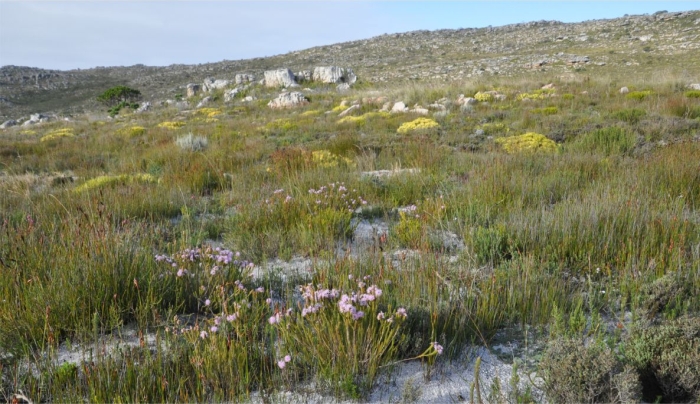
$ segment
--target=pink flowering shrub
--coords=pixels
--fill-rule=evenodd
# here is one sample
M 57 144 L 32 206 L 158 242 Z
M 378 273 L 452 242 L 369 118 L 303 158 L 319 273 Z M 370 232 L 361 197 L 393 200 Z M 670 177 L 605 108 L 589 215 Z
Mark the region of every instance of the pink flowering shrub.
M 380 303 L 383 292 L 377 285 L 367 285 L 360 280 L 354 290 L 343 291 L 333 288 L 329 289 L 309 284 L 299 287 L 304 302 L 299 304 L 298 310 L 288 311 L 283 315 L 278 314 L 272 317 L 269 322 L 275 325 L 280 336 L 282 351 L 291 352 L 296 364 L 306 370 L 313 369 L 323 379 L 331 383 L 334 388 L 343 390 L 351 395 L 358 391 L 367 391 L 371 386 L 380 367 L 396 359 L 397 349 L 403 337 L 400 333 L 400 324 L 408 317 L 405 308 L 395 309 Z

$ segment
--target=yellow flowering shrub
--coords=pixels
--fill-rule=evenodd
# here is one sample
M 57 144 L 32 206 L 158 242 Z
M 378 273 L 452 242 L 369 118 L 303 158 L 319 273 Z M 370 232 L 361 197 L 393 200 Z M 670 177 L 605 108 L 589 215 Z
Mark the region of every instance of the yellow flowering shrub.
M 342 164 L 347 166 L 354 167 L 355 163 L 351 159 L 341 156 L 334 154 L 328 150 L 318 150 L 312 152 L 312 163 L 319 167 L 326 168 L 336 167 Z
M 74 189 L 75 192 L 80 192 L 112 186 L 129 184 L 134 183 L 140 183 L 145 184 L 158 182 L 157 178 L 149 174 L 134 174 L 136 175 L 121 174 L 123 175 L 99 176 L 89 180 Z
M 633 91 L 628 93 L 625 97 L 628 99 L 642 100 L 648 96 L 653 94 L 653 92 L 649 90 L 646 90 L 642 91 Z
M 529 132 L 522 135 L 506 137 L 496 139 L 496 143 L 502 146 L 505 151 L 511 154 L 522 152 L 554 152 L 558 150 L 559 146 L 553 141 L 543 135 L 532 132 Z
M 323 112 L 320 110 L 308 110 L 310 111 L 306 111 L 300 114 L 300 116 L 305 117 L 311 117 L 320 115 Z
M 439 128 L 439 124 L 435 121 L 431 119 L 427 118 L 418 118 L 410 122 L 403 123 L 396 131 L 400 134 L 406 134 L 416 132 L 425 132 L 433 130 Z
M 531 110 L 532 113 L 544 115 L 553 115 L 558 113 L 558 108 L 555 106 L 550 106 L 552 107 L 538 108 Z
M 208 118 L 213 118 L 218 115 L 222 114 L 222 110 L 218 108 L 214 108 L 206 107 L 205 108 L 201 108 L 197 110 L 197 114 L 206 116 Z
M 26 135 L 36 135 L 37 133 L 36 131 L 29 129 L 19 132 L 21 133 L 19 134 Z
M 145 134 L 146 130 L 144 127 L 138 126 L 134 126 L 130 127 L 125 127 L 118 130 L 117 133 L 119 135 L 131 137 L 141 136 L 141 135 Z
M 489 102 L 493 100 L 494 98 L 492 94 L 487 92 L 482 92 L 480 91 L 475 94 L 473 98 L 480 102 Z
M 64 128 L 62 129 L 58 129 L 50 132 L 41 138 L 40 141 L 43 142 L 55 140 L 62 138 L 75 137 L 72 129 L 68 128 Z
M 162 128 L 175 130 L 185 126 L 185 122 L 179 121 L 167 121 L 161 123 L 157 125 L 157 127 Z
M 528 93 L 521 93 L 516 96 L 516 99 L 520 101 L 525 99 L 536 100 L 542 100 L 548 97 L 555 92 L 555 89 L 539 89 Z
M 335 107 L 330 111 L 335 112 L 341 112 L 349 108 L 349 106 L 345 105 L 339 105 Z
M 369 119 L 380 117 L 385 118 L 391 116 L 390 112 L 382 111 L 377 111 L 373 112 L 369 112 L 359 116 L 347 116 L 340 119 L 337 123 L 340 124 L 352 123 L 359 124 L 363 124 Z
M 266 124 L 264 129 L 271 130 L 275 130 L 284 132 L 293 130 L 298 129 L 298 125 L 294 122 L 288 119 L 277 119 Z

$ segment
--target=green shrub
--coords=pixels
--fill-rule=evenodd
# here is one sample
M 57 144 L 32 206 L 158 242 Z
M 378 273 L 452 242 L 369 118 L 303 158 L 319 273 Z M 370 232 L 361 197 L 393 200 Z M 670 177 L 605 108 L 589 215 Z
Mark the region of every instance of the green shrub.
M 675 273 L 670 273 L 653 282 L 643 286 L 640 294 L 642 299 L 641 306 L 645 311 L 647 316 L 651 318 L 661 313 L 667 313 L 673 316 L 683 310 L 686 304 L 693 298 L 690 288 L 691 283 L 686 280 L 679 278 Z
M 649 90 L 646 90 L 642 91 L 634 91 L 627 93 L 625 97 L 628 99 L 636 100 L 640 101 L 653 94 L 653 92 Z
M 650 327 L 640 327 L 633 333 L 623 346 L 623 350 L 626 360 L 638 370 L 643 380 L 644 392 L 645 401 L 655 401 L 659 399 L 658 394 L 662 394 L 661 401 L 666 402 L 674 401 L 679 402 L 696 401 L 700 400 L 700 336 L 700 317 L 683 317 L 668 323 Z
M 531 110 L 532 113 L 544 115 L 554 115 L 558 113 L 559 112 L 558 107 L 554 106 L 549 106 L 551 107 L 538 108 Z
M 478 227 L 472 231 L 471 239 L 472 249 L 479 264 L 491 264 L 496 265 L 503 260 L 511 257 L 510 247 L 507 233 L 504 226 L 498 226 L 496 227 Z
M 625 129 L 617 127 L 608 127 L 589 132 L 576 140 L 574 147 L 580 151 L 595 152 L 599 152 L 606 155 L 624 154 L 632 150 L 636 143 L 636 136 L 631 132 Z
M 689 90 L 684 93 L 685 97 L 690 98 L 700 98 L 700 90 Z
M 593 344 L 586 346 L 580 341 L 564 339 L 558 339 L 549 343 L 543 358 L 539 365 L 545 383 L 544 390 L 549 401 L 565 403 L 587 403 L 602 402 L 609 403 L 638 402 L 641 398 L 641 387 L 638 376 L 633 368 L 624 366 L 615 356 L 611 349 L 601 344 Z
M 625 109 L 617 111 L 612 114 L 613 117 L 620 120 L 632 125 L 638 123 L 640 119 L 646 115 L 646 110 L 641 109 L 632 108 L 634 109 Z

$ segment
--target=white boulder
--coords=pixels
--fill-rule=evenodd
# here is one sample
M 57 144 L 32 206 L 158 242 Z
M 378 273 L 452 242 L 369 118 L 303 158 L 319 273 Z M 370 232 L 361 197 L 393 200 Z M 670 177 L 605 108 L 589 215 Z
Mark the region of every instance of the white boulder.
M 274 109 L 295 107 L 302 106 L 308 104 L 309 100 L 300 92 L 283 92 L 276 98 L 270 101 L 268 104 L 269 107 Z
M 295 87 L 299 85 L 296 82 L 295 77 L 291 70 L 284 68 L 282 69 L 266 71 L 264 73 L 264 82 L 266 87 Z

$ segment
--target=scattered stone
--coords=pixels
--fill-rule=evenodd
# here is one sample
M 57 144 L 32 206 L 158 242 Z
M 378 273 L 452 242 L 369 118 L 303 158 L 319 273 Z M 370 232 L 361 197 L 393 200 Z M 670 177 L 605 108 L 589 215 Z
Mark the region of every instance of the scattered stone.
M 15 120 L 8 120 L 0 124 L 0 129 L 5 129 L 14 126 L 15 126 L 19 123 Z
M 350 84 L 348 83 L 341 83 L 336 87 L 337 91 L 342 92 L 349 91 L 350 89 Z
M 401 102 L 396 102 L 391 109 L 392 114 L 393 113 L 408 112 L 409 109 L 406 107 L 405 103 Z
M 619 93 L 624 95 L 625 94 L 629 93 L 629 91 L 628 87 L 625 86 L 625 87 L 620 88 Z
M 392 104 L 390 103 L 392 102 L 385 102 L 382 107 L 380 111 L 387 112 L 389 111 Z
M 351 106 L 339 114 L 338 117 L 343 117 L 347 115 L 351 112 L 355 110 L 360 108 L 360 106 L 356 104 Z
M 264 72 L 264 82 L 266 87 L 295 87 L 299 85 L 296 83 L 294 75 L 291 70 L 285 68 L 281 68 L 283 69 L 272 70 Z
M 201 108 L 207 105 L 212 101 L 212 97 L 208 96 L 204 98 L 197 104 L 196 108 Z
M 53 119 L 51 118 L 53 117 L 39 113 L 35 113 L 37 114 L 31 114 L 29 120 L 25 121 L 22 125 L 23 126 L 27 126 L 39 123 L 44 123 L 49 121 Z
M 429 110 L 418 105 L 417 105 L 410 111 L 421 115 L 427 115 L 429 114 Z
M 688 88 L 692 90 L 700 90 L 700 83 L 693 83 L 688 85 Z
M 361 178 L 375 178 L 392 177 L 397 175 L 406 174 L 415 174 L 420 173 L 420 168 L 410 168 L 406 169 L 381 170 L 362 172 L 361 174 Z
M 186 98 L 190 98 L 195 96 L 201 89 L 200 85 L 192 83 L 188 83 L 186 87 Z
M 275 99 L 270 101 L 268 104 L 269 107 L 274 109 L 281 108 L 286 108 L 302 106 L 308 104 L 309 100 L 300 92 L 283 92 Z
M 224 95 L 224 102 L 229 102 L 233 101 L 237 94 L 241 92 L 241 87 L 237 87 L 235 88 L 225 92 Z
M 149 102 L 145 102 L 139 106 L 135 112 L 138 113 L 142 113 L 150 110 L 151 106 L 151 103 Z
M 541 87 L 541 89 L 546 90 L 550 90 L 555 89 L 555 86 L 552 82 Z
M 243 102 L 251 102 L 257 100 L 255 99 L 258 99 L 253 96 L 247 96 L 243 98 Z

